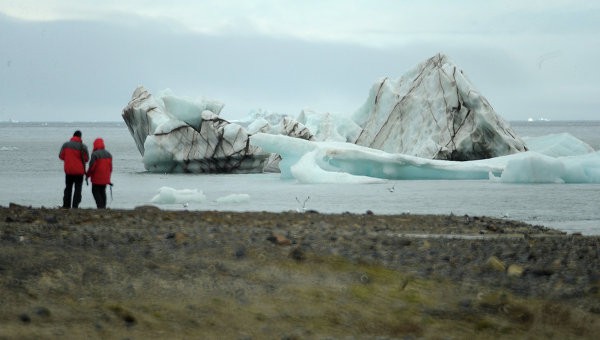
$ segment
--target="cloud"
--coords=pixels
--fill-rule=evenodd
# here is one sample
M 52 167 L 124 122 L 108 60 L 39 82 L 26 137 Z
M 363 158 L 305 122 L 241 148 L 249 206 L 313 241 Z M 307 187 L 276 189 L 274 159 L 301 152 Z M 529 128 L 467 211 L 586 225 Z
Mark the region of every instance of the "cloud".
M 599 102 L 595 83 L 600 71 L 592 67 L 600 56 L 598 4 L 584 1 L 463 1 L 459 3 L 442 1 L 213 1 L 174 1 L 166 3 L 139 0 L 103 1 L 80 0 L 66 1 L 3 0 L 0 7 L 0 32 L 12 32 L 0 37 L 0 120 L 15 114 L 42 120 L 51 111 L 66 119 L 103 117 L 119 121 L 121 110 L 137 85 L 143 85 L 156 92 L 169 86 L 177 95 L 204 96 L 220 100 L 226 104 L 224 113 L 239 117 L 255 107 L 296 115 L 304 107 L 340 113 L 352 111 L 362 104 L 372 83 L 384 76 L 395 78 L 425 59 L 439 52 L 447 53 L 466 73 L 499 113 L 509 119 L 524 119 L 524 115 L 543 113 L 550 118 L 564 117 L 565 107 L 582 117 L 594 118 Z
M 121 20 L 125 18 L 137 17 L 164 23 L 170 22 L 192 32 L 207 34 L 238 35 L 260 35 L 301 39 L 313 41 L 356 43 L 372 46 L 382 46 L 392 43 L 403 43 L 411 39 L 436 39 L 451 36 L 469 37 L 531 33 L 532 34 L 597 32 L 599 4 L 587 1 L 560 0 L 550 1 L 462 1 L 458 3 L 437 0 L 421 1 L 347 1 L 339 0 L 317 1 L 267 0 L 231 0 L 227 1 L 215 0 L 196 1 L 190 0 L 178 0 L 167 2 L 158 2 L 143 0 L 106 0 L 99 3 L 94 0 L 4 0 L 0 6 L 0 11 L 10 16 L 26 20 L 45 21 L 70 20 Z

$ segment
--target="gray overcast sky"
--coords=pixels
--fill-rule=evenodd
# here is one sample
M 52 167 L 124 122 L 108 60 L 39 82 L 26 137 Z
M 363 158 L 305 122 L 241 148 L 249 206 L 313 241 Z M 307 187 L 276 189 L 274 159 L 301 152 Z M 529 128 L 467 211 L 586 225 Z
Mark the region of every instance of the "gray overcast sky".
M 262 109 L 296 116 L 304 107 L 323 112 L 351 114 L 364 102 L 373 83 L 383 76 L 397 78 L 416 65 L 439 52 L 447 54 L 466 74 L 502 117 L 508 120 L 525 120 L 529 117 L 558 120 L 579 119 L 600 120 L 600 1 L 522 1 L 439 1 L 365 0 L 278 1 L 176 0 L 169 1 L 127 0 L 1 0 L 0 5 L 0 120 L 39 121 L 120 121 L 123 109 L 137 85 L 143 85 L 153 93 L 169 88 L 181 96 L 216 99 L 226 104 L 221 116 L 226 119 L 242 118 L 252 109 Z

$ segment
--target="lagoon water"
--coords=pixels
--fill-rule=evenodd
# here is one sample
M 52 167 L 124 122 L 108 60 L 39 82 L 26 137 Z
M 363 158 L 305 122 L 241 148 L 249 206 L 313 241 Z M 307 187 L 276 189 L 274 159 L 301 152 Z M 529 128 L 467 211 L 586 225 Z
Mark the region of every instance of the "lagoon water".
M 150 203 L 161 187 L 170 187 L 176 189 L 195 189 L 206 194 L 206 200 L 198 203 L 160 205 L 160 209 L 216 210 L 229 211 L 281 211 L 310 209 L 325 213 L 339 213 L 344 212 L 363 213 L 370 210 L 376 214 L 448 214 L 507 218 L 588 235 L 600 235 L 600 184 L 507 184 L 484 180 L 389 181 L 382 184 L 344 184 L 314 185 L 280 180 L 278 174 L 211 175 L 177 174 L 153 174 L 145 171 L 140 154 L 124 122 L 92 123 L 66 123 L 48 122 L 16 123 L 2 122 L 0 126 L 0 206 L 6 206 L 10 203 L 36 207 L 56 207 L 61 205 L 64 186 L 64 175 L 58 155 L 61 145 L 71 137 L 74 130 L 79 129 L 83 132 L 83 139 L 90 149 L 96 136 L 104 138 L 107 150 L 112 153 L 114 166 L 112 200 L 109 193 L 109 208 L 129 208 Z M 536 121 L 509 123 L 521 137 L 567 132 L 591 145 L 596 150 L 600 150 L 600 121 Z M 231 194 L 249 194 L 250 200 L 236 203 L 220 203 L 216 200 Z M 95 208 L 90 186 L 84 186 L 82 208 Z

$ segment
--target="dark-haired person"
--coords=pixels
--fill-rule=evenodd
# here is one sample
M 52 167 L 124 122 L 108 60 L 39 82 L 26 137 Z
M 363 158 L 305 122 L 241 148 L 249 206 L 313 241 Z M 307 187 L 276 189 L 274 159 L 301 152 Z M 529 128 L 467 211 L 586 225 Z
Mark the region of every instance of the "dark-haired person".
M 78 208 L 81 201 L 81 195 L 83 179 L 85 172 L 85 165 L 89 159 L 89 155 L 87 147 L 82 141 L 81 136 L 82 136 L 81 131 L 76 130 L 71 139 L 63 144 L 59 153 L 59 158 L 64 161 L 65 185 L 62 207 L 67 209 L 71 208 Z M 73 187 L 75 188 L 73 193 Z
M 91 178 L 92 186 L 92 193 L 98 209 L 102 209 L 106 208 L 106 186 L 111 184 L 112 162 L 112 155 L 105 149 L 105 145 L 102 138 L 98 138 L 94 140 L 93 147 L 93 151 L 90 158 L 89 167 L 86 176 Z

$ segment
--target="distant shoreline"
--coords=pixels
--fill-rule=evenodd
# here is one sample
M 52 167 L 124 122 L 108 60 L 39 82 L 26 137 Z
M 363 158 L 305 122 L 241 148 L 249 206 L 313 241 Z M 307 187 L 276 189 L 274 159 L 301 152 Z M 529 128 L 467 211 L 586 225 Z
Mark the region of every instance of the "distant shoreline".
M 26 206 L 10 202 L 8 207 L 0 205 L 0 211 L 15 209 L 35 212 L 35 214 L 52 213 L 84 215 L 88 214 L 97 215 L 112 215 L 119 214 L 143 216 L 144 213 L 161 214 L 183 214 L 195 216 L 214 215 L 223 215 L 230 219 L 234 216 L 241 220 L 267 216 L 272 219 L 280 216 L 286 219 L 318 219 L 331 220 L 335 223 L 347 223 L 354 218 L 384 220 L 390 223 L 411 219 L 419 222 L 419 227 L 401 226 L 409 231 L 430 232 L 437 235 L 445 232 L 447 228 L 442 225 L 433 224 L 426 227 L 427 223 L 431 223 L 439 219 L 456 220 L 462 222 L 462 228 L 453 227 L 450 234 L 478 234 L 482 235 L 503 234 L 525 234 L 529 235 L 538 234 L 567 235 L 564 231 L 539 225 L 534 225 L 521 221 L 482 216 L 459 216 L 452 214 L 412 214 L 408 213 L 394 214 L 375 214 L 369 210 L 364 213 L 322 213 L 315 210 L 309 210 L 305 212 L 285 211 L 278 212 L 262 211 L 190 210 L 165 210 L 153 205 L 143 205 L 129 209 L 119 208 L 97 209 L 91 208 L 65 209 L 58 207 L 38 207 Z M 491 233 L 486 229 L 489 223 L 503 225 L 503 229 L 495 230 Z

